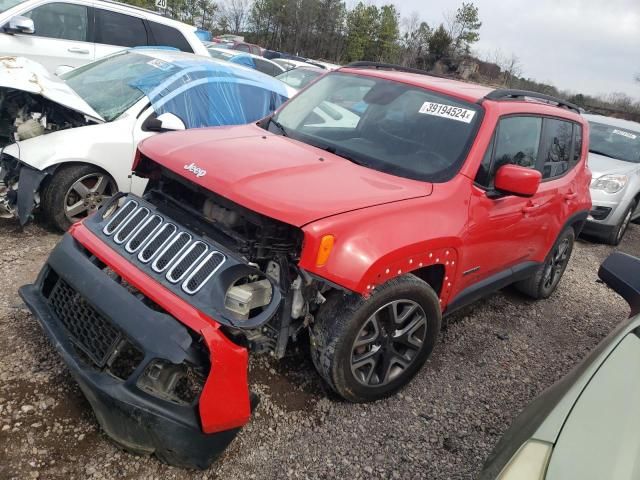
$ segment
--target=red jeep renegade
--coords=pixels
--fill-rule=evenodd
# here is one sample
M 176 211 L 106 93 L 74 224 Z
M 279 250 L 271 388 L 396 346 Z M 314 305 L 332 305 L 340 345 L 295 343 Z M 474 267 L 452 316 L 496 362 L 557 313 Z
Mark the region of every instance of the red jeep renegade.
M 174 465 L 207 467 L 249 419 L 252 405 L 247 380 L 248 351 L 283 356 L 289 342 L 309 336 L 314 364 L 324 380 L 341 396 L 353 402 L 377 400 L 398 390 L 416 374 L 434 347 L 444 315 L 511 283 L 532 298 L 546 298 L 555 290 L 570 258 L 574 241 L 590 211 L 590 173 L 586 165 L 588 126 L 572 104 L 532 92 L 500 90 L 434 77 L 381 64 L 357 63 L 325 75 L 259 124 L 164 134 L 142 142 L 133 170 L 149 181 L 144 198 L 121 194 L 84 222 L 74 226 L 55 249 L 35 283 L 19 290 L 76 378 L 106 433 L 126 448 L 151 453 Z

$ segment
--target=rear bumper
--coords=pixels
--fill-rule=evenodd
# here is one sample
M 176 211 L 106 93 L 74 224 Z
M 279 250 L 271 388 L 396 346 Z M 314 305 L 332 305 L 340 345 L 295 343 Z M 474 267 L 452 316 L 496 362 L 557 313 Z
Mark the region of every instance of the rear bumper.
M 52 253 L 35 284 L 21 287 L 20 294 L 63 359 L 91 405 L 101 426 L 108 435 L 125 448 L 142 453 L 153 453 L 173 465 L 192 468 L 207 468 L 234 438 L 240 428 L 249 418 L 249 395 L 246 380 L 247 352 L 227 340 L 212 322 L 196 330 L 188 328 L 161 308 L 151 308 L 130 291 L 134 284 L 118 272 L 129 283 L 127 288 L 100 269 L 103 264 L 68 233 Z M 159 359 L 172 365 L 191 365 L 208 372 L 207 380 L 197 401 L 180 402 L 139 387 L 139 380 L 149 373 L 149 365 Z M 79 309 L 90 309 L 109 323 L 111 329 L 120 333 L 121 342 L 115 341 L 113 349 L 104 355 L 105 361 L 95 360 L 80 338 L 71 332 L 73 328 L 59 318 L 59 306 L 54 305 L 54 282 L 63 281 L 74 294 L 64 297 L 73 321 L 81 316 Z M 135 361 L 126 375 L 114 374 L 114 366 L 124 351 L 119 345 L 132 344 L 143 359 Z M 190 319 L 192 324 L 206 323 L 201 319 Z

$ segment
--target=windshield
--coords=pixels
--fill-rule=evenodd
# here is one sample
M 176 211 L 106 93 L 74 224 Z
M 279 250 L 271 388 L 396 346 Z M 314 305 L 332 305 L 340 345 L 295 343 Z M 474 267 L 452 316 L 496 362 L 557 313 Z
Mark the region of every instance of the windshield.
M 98 113 L 107 121 L 113 121 L 142 98 L 144 94 L 140 89 L 132 85 L 142 77 L 151 77 L 156 86 L 180 69 L 172 65 L 152 58 L 148 56 L 127 51 L 122 53 L 103 59 L 75 69 L 62 76 L 63 80 Z
M 337 154 L 364 166 L 402 177 L 435 182 L 448 180 L 457 172 L 473 140 L 480 117 L 480 106 L 407 84 L 369 77 L 336 72 L 326 75 L 288 102 L 268 125 L 269 131 L 282 134 Z
M 217 50 L 214 48 L 209 48 L 208 51 L 211 57 L 214 58 L 222 60 L 229 60 L 234 57 L 234 54 L 230 52 L 221 52 Z
M 275 77 L 292 87 L 298 89 L 302 89 L 318 77 L 324 73 L 320 70 L 305 68 L 297 68 L 281 73 Z
M 0 13 L 4 12 L 17 5 L 27 0 L 0 0 Z
M 629 162 L 640 163 L 640 132 L 627 130 L 619 127 L 592 122 L 590 122 L 590 129 L 589 150 L 594 153 Z

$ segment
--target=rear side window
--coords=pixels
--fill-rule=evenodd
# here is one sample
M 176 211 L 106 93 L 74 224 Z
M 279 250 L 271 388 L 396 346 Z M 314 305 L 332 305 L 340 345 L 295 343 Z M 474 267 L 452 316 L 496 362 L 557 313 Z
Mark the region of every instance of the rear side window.
M 579 162 L 581 157 L 582 149 L 582 140 L 583 136 L 582 131 L 582 125 L 574 125 L 574 136 L 573 159 L 573 163 L 575 164 Z
M 250 53 L 250 50 L 248 45 L 243 44 L 239 44 L 234 47 L 235 50 L 240 51 L 247 53 Z
M 151 32 L 154 41 L 149 43 L 158 46 L 166 46 L 176 48 L 185 52 L 193 53 L 193 50 L 183 34 L 175 28 L 154 22 L 148 22 Z
M 544 122 L 544 128 L 541 146 L 541 170 L 543 179 L 558 177 L 569 171 L 573 133 L 573 123 L 560 120 L 547 118 Z
M 146 31 L 142 19 L 135 17 L 106 10 L 95 9 L 96 19 L 96 42 L 109 45 L 114 45 L 126 47 L 146 46 L 148 44 Z
M 63 3 L 50 3 L 37 7 L 24 15 L 33 20 L 35 29 L 35 35 L 43 37 L 76 41 L 87 41 L 88 19 L 88 14 L 87 7 L 79 5 Z

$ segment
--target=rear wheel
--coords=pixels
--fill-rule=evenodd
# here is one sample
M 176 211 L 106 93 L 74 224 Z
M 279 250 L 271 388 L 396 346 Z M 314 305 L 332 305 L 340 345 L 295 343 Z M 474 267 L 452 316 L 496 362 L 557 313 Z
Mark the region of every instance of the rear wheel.
M 51 179 L 42 192 L 41 205 L 46 220 L 54 227 L 65 232 L 74 223 L 81 220 L 96 210 L 117 192 L 117 187 L 113 178 L 93 165 L 69 165 L 60 167 L 53 175 Z
M 355 294 L 347 295 L 336 294 L 327 301 L 317 316 L 311 332 L 311 353 L 317 370 L 334 391 L 349 401 L 358 402 L 374 401 L 392 394 L 407 384 L 419 370 L 431 353 L 441 326 L 441 312 L 437 295 L 427 283 L 412 275 L 406 275 L 392 280 L 377 288 L 368 299 Z
M 571 226 L 561 233 L 545 260 L 545 263 L 538 268 L 535 274 L 531 277 L 515 284 L 516 288 L 527 295 L 535 299 L 548 298 L 556 289 L 570 259 L 575 240 L 575 232 Z
M 607 238 L 606 241 L 608 244 L 616 246 L 619 245 L 631 222 L 632 217 L 637 205 L 637 201 L 635 199 L 629 206 L 623 215 L 621 219 Z

